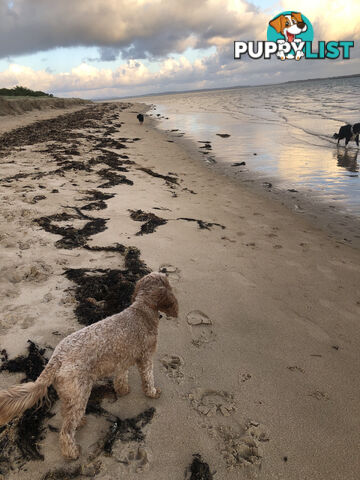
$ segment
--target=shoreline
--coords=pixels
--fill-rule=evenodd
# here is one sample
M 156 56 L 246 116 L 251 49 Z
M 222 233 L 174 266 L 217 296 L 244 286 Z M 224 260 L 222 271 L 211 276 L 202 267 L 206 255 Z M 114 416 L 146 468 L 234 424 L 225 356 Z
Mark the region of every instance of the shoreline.
M 332 202 L 323 198 L 319 198 L 320 192 L 303 189 L 297 190 L 289 183 L 288 188 L 284 188 L 278 178 L 267 174 L 253 171 L 248 166 L 235 167 L 231 164 L 217 159 L 216 153 L 210 151 L 211 162 L 202 153 L 195 141 L 185 136 L 181 131 L 174 132 L 165 129 L 164 125 L 160 126 L 160 120 L 153 115 L 150 120 L 171 140 L 177 143 L 199 162 L 221 175 L 225 175 L 232 181 L 251 192 L 286 206 L 291 213 L 306 218 L 314 228 L 320 228 L 339 243 L 349 245 L 360 250 L 360 217 L 353 214 L 347 210 L 345 206 L 337 206 L 335 197 Z M 141 104 L 146 106 L 143 111 L 152 112 L 152 104 Z
M 197 453 L 218 479 L 339 479 L 357 480 L 360 458 L 356 449 L 349 454 L 349 445 L 359 444 L 359 382 L 357 369 L 360 343 L 359 326 L 360 301 L 356 288 L 360 272 L 358 250 L 336 241 L 285 206 L 235 182 L 196 159 L 148 120 L 140 126 L 135 116 L 143 106 L 136 104 L 101 102 L 56 119 L 45 128 L 10 136 L 13 142 L 1 156 L 0 194 L 2 199 L 0 250 L 3 260 L 1 279 L 1 345 L 9 359 L 27 354 L 27 339 L 33 341 L 47 359 L 58 342 L 70 333 L 125 306 L 129 298 L 119 295 L 119 286 L 131 284 L 147 270 L 166 271 L 180 303 L 179 319 L 160 319 L 158 349 L 154 359 L 156 384 L 163 390 L 159 400 L 144 398 L 136 369 L 130 371 L 131 394 L 115 401 L 111 384 L 102 381 L 92 397 L 86 425 L 76 434 L 83 451 L 79 461 L 68 463 L 60 457 L 57 431 L 62 423 L 58 402 L 54 401 L 43 421 L 44 432 L 38 448 L 44 460 L 26 461 L 11 442 L 17 429 L 0 431 L 0 441 L 6 437 L 15 450 L 3 452 L 12 468 L 3 477 L 12 480 L 42 479 L 48 474 L 86 475 L 105 480 L 120 477 L 135 479 L 182 478 Z M 1 371 L 1 389 L 19 382 L 25 374 Z M 106 455 L 102 447 L 112 427 L 114 432 L 111 454 Z M 115 423 L 128 427 L 123 436 Z M 136 425 L 141 435 L 136 436 L 129 426 Z

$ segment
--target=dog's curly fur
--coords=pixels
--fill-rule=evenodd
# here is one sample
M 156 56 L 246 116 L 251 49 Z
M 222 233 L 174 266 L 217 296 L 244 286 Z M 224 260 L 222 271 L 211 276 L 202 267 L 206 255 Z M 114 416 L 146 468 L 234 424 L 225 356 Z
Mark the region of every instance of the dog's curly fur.
M 159 398 L 161 391 L 154 386 L 152 357 L 156 348 L 159 317 L 159 311 L 176 318 L 178 314 L 178 303 L 165 274 L 153 272 L 139 280 L 136 285 L 131 306 L 122 312 L 86 327 L 68 336 L 58 344 L 46 367 L 36 381 L 15 386 L 0 392 L 0 425 L 5 424 L 42 399 L 47 393 L 47 387 L 53 384 L 60 398 L 63 422 L 60 434 L 61 453 L 67 458 L 76 459 L 79 455 L 79 448 L 75 442 L 75 430 L 81 425 L 92 386 L 97 379 L 114 375 L 114 387 L 117 394 L 121 396 L 129 393 L 128 376 L 128 368 L 136 364 L 139 370 L 145 395 L 152 398 Z

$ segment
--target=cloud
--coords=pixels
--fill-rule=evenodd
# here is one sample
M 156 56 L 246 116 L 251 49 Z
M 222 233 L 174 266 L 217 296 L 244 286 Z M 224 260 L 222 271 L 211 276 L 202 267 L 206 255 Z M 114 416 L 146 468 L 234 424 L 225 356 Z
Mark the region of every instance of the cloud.
M 265 20 L 253 5 L 244 0 L 180 0 L 176 1 L 160 0 L 65 0 L 49 4 L 48 0 L 14 0 L 10 9 L 7 0 L 0 0 L 0 57 L 45 51 L 56 47 L 85 46 L 97 46 L 101 48 L 100 56 L 117 57 L 116 52 L 121 48 L 125 58 L 145 58 L 162 57 L 170 53 L 181 53 L 190 47 L 197 48 L 206 48 L 226 40 L 231 41 L 237 37 L 255 33 Z
M 102 61 L 115 61 L 118 57 L 120 53 L 120 52 L 119 48 L 115 47 L 101 47 L 99 50 L 99 60 Z
M 0 87 L 11 87 L 15 85 L 22 85 L 32 89 L 46 91 L 59 96 L 79 96 L 85 98 L 101 98 L 138 95 L 168 91 L 226 87 L 238 85 L 246 85 L 270 83 L 278 83 L 284 81 L 349 74 L 358 72 L 360 68 L 360 55 L 355 55 L 351 60 L 335 61 L 316 61 L 308 60 L 282 62 L 275 58 L 269 61 L 232 60 L 232 46 L 218 47 L 216 52 L 204 58 L 191 62 L 185 57 L 164 59 L 159 65 L 158 70 L 154 72 L 139 60 L 127 60 L 114 70 L 96 67 L 84 62 L 74 68 L 70 72 L 56 73 L 49 70 L 34 70 L 29 67 L 12 64 L 4 71 L 0 73 Z
M 315 37 L 319 40 L 331 41 L 346 40 L 358 40 L 360 37 L 360 4 L 359 0 L 348 0 L 341 2 L 334 0 L 302 0 L 296 4 L 297 11 L 301 11 L 311 22 L 314 28 Z M 294 2 L 290 0 L 282 0 L 281 4 L 284 10 L 290 10 L 294 8 Z
M 60 96 L 105 97 L 143 94 L 153 92 L 268 83 L 300 79 L 355 73 L 359 71 L 360 52 L 358 47 L 351 50 L 351 61 L 319 61 L 281 62 L 276 59 L 269 61 L 253 61 L 246 58 L 237 61 L 233 59 L 233 40 L 265 40 L 269 19 L 280 11 L 293 8 L 291 0 L 282 0 L 279 10 L 265 14 L 244 0 L 148 0 L 63 0 L 49 4 L 48 0 L 14 0 L 10 9 L 6 0 L 0 0 L 0 56 L 12 57 L 11 65 L 0 74 L 0 87 L 10 87 L 21 84 L 30 88 L 44 90 Z M 360 5 L 357 0 L 349 0 L 339 8 L 337 0 L 301 0 L 296 7 L 313 22 L 316 39 L 333 40 L 356 40 L 360 38 Z M 88 59 L 68 72 L 56 73 L 50 69 L 36 70 L 15 63 L 16 55 L 59 47 L 80 45 L 98 47 L 100 57 Z M 216 52 L 192 62 L 180 54 L 188 49 L 201 49 L 215 46 Z M 98 68 L 91 64 L 98 60 L 112 62 L 121 57 L 121 63 L 115 68 Z M 149 60 L 156 60 L 149 69 Z

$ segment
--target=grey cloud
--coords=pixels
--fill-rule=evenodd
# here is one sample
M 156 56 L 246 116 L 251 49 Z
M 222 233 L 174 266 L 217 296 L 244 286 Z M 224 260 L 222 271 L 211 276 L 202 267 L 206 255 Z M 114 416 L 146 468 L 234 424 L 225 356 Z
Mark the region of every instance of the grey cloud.
M 120 52 L 119 48 L 113 47 L 103 47 L 99 48 L 99 56 L 100 56 L 99 60 L 104 61 L 113 61 L 117 59 L 120 53 Z
M 210 39 L 215 36 L 228 36 L 235 39 L 241 35 L 250 34 L 254 35 L 259 26 L 263 27 L 262 15 L 249 3 L 243 0 L 246 10 L 240 22 L 235 13 L 226 8 L 227 2 L 209 2 L 205 0 L 189 0 L 146 2 L 141 5 L 125 0 L 110 1 L 106 0 L 63 0 L 59 2 L 51 2 L 51 7 L 48 0 L 14 0 L 13 7 L 9 9 L 7 0 L 0 0 L 0 57 L 44 51 L 57 47 L 86 46 L 100 46 L 100 58 L 115 58 L 117 49 L 122 49 L 125 58 L 161 57 L 174 52 L 181 52 L 187 47 L 187 40 L 191 39 L 194 48 L 208 47 Z

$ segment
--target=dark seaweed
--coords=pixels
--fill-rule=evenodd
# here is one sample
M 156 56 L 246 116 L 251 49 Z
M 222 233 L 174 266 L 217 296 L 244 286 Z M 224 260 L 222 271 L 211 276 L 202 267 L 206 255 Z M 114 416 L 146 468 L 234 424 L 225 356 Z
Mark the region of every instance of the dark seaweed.
M 35 406 L 25 411 L 21 417 L 0 428 L 0 448 L 2 453 L 0 459 L 0 472 L 3 473 L 9 469 L 11 464 L 11 459 L 21 454 L 23 460 L 43 460 L 44 458 L 39 449 L 38 443 L 44 438 L 44 430 L 43 423 L 45 419 L 53 416 L 50 412 L 51 408 L 57 397 L 55 390 L 51 386 L 48 391 L 48 401 L 43 403 L 40 407 Z M 33 342 L 28 339 L 28 352 L 27 356 L 21 355 L 13 359 L 7 359 L 7 353 L 3 358 L 0 370 L 5 370 L 12 373 L 19 372 L 25 373 L 25 377 L 21 382 L 35 381 L 43 370 L 48 360 L 44 357 L 45 349 L 40 348 Z
M 82 466 L 80 465 L 75 465 L 77 466 L 66 468 L 67 469 L 62 468 L 47 472 L 41 479 L 42 480 L 70 480 L 75 479 L 82 475 Z
M 148 423 L 150 423 L 155 413 L 155 408 L 149 408 L 135 417 L 122 420 L 118 417 L 112 424 L 104 440 L 103 449 L 106 453 L 111 455 L 114 442 L 119 439 L 123 442 L 135 441 L 140 442 L 144 440 L 145 436 L 142 430 Z
M 126 176 L 117 174 L 110 169 L 103 169 L 97 172 L 102 178 L 103 178 L 107 180 L 107 182 L 103 184 L 99 185 L 98 189 L 99 188 L 109 188 L 116 185 L 120 184 L 124 184 L 133 185 L 133 181 L 126 178 Z
M 145 234 L 149 234 L 154 232 L 158 226 L 166 224 L 167 220 L 159 217 L 152 213 L 143 212 L 142 210 L 128 210 L 131 212 L 130 216 L 134 221 L 145 222 L 141 227 L 140 231 L 136 233 L 137 236 Z
M 102 200 L 98 200 L 100 201 L 90 203 L 80 207 L 81 210 L 91 211 L 94 210 L 102 210 L 107 208 L 107 204 Z
M 104 415 L 109 416 L 110 414 L 105 410 L 101 407 L 101 403 L 104 398 L 110 398 L 114 401 L 117 401 L 117 396 L 111 381 L 108 381 L 104 384 L 99 384 L 94 386 L 91 393 L 86 409 L 86 414 Z
M 100 142 L 96 144 L 95 148 L 98 149 L 105 148 L 124 149 L 128 148 L 127 147 L 127 146 L 120 142 L 114 139 L 110 138 L 103 138 Z
M 1 372 L 5 370 L 12 373 L 21 372 L 25 373 L 25 378 L 22 382 L 35 381 L 40 374 L 43 370 L 45 365 L 46 365 L 47 361 L 44 357 L 45 349 L 41 349 L 32 341 L 28 340 L 28 355 L 26 356 L 21 355 L 11 360 L 7 359 L 7 354 L 5 350 L 1 352 L 4 356 L 2 360 L 2 364 L 0 368 Z
M 42 195 L 37 195 L 35 196 L 34 196 L 31 202 L 32 203 L 34 204 L 41 200 L 46 199 L 46 196 Z
M 106 223 L 107 219 L 91 217 L 82 213 L 80 209 L 73 207 L 77 214 L 71 214 L 63 213 L 34 219 L 34 221 L 48 232 L 62 236 L 63 238 L 57 241 L 54 245 L 59 248 L 71 249 L 85 245 L 89 237 L 106 229 Z M 90 220 L 82 228 L 78 229 L 71 226 L 59 226 L 54 224 L 53 222 L 68 221 L 66 220 L 79 219 Z
M 114 197 L 116 195 L 114 194 L 104 193 L 100 191 L 96 190 L 89 190 L 85 192 L 87 195 L 87 197 L 84 197 L 83 200 L 92 201 L 103 200 L 107 200 Z
M 150 272 L 144 263 L 140 258 L 140 251 L 133 247 L 125 247 L 121 245 L 113 247 L 86 247 L 91 250 L 102 251 L 117 251 L 125 256 L 125 270 L 115 269 L 68 269 L 65 273 L 68 279 L 77 284 L 75 295 L 78 304 L 75 310 L 79 323 L 89 325 L 121 311 L 128 307 L 131 303 L 131 298 L 134 290 L 135 284 L 139 279 Z
M 105 201 L 115 196 L 115 194 L 106 194 L 100 191 L 96 190 L 90 190 L 86 192 L 88 195 L 82 199 L 85 200 L 91 201 L 91 202 L 80 207 L 80 210 L 99 210 L 106 209 L 107 205 Z
M 75 129 L 79 129 L 90 120 L 101 120 L 106 112 L 117 107 L 106 106 L 106 108 L 97 105 L 84 108 L 75 112 L 59 116 L 55 118 L 36 122 L 24 127 L 18 128 L 4 134 L 0 138 L 0 151 L 3 151 L 11 147 L 15 147 L 25 145 L 31 145 L 47 141 L 56 141 L 68 144 L 70 138 L 77 138 L 85 136 L 79 132 L 72 133 L 71 130 Z
M 197 454 L 194 454 L 193 457 L 194 457 L 192 462 L 189 468 L 191 474 L 190 479 L 191 480 L 212 480 L 213 476 L 211 472 L 208 464 L 202 460 L 201 455 Z
M 206 229 L 210 230 L 212 228 L 210 227 L 217 226 L 221 228 L 221 229 L 225 229 L 226 227 L 220 224 L 211 222 L 206 222 L 202 220 L 198 219 L 189 218 L 185 217 L 179 217 L 178 220 L 183 220 L 191 222 L 197 222 L 200 229 Z
M 155 172 L 148 168 L 142 167 L 141 167 L 138 169 L 154 177 L 164 179 L 167 183 L 174 184 L 178 184 L 178 179 L 172 176 L 166 175 L 162 175 Z

